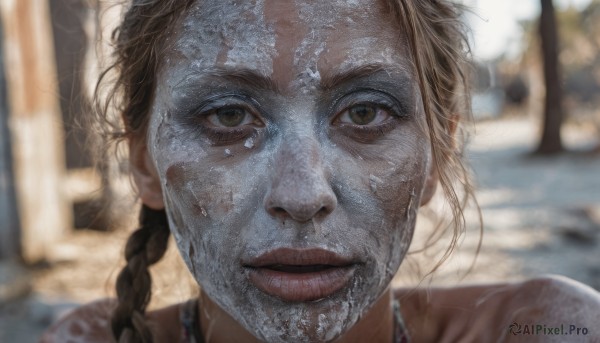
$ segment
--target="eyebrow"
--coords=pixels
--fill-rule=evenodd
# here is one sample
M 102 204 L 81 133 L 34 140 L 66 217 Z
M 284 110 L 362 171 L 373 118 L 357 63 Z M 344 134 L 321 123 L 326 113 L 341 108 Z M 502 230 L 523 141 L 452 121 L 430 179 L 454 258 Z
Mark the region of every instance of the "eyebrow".
M 347 83 L 353 80 L 367 77 L 384 72 L 388 74 L 398 74 L 404 83 L 409 77 L 405 69 L 400 66 L 375 63 L 355 66 L 339 71 L 334 71 L 330 73 L 323 73 L 319 87 L 324 90 L 331 90 L 342 84 Z M 283 89 L 270 77 L 252 69 L 242 68 L 228 68 L 216 67 L 200 72 L 211 78 L 228 80 L 229 82 L 242 84 L 255 88 L 270 91 L 281 94 Z
M 280 87 L 269 77 L 254 70 L 243 68 L 236 69 L 230 68 L 214 67 L 197 73 L 199 74 L 203 74 L 207 77 L 221 80 L 224 79 L 230 82 L 243 84 L 254 88 L 268 90 L 273 92 L 280 93 L 281 91 Z
M 378 73 L 397 74 L 401 75 L 402 82 L 405 82 L 408 77 L 406 70 L 402 67 L 394 65 L 382 64 L 374 63 L 376 64 L 368 64 L 351 67 L 341 71 L 334 72 L 330 74 L 325 74 L 321 81 L 321 87 L 325 90 L 331 90 L 342 84 L 347 83 L 353 80 L 368 77 Z

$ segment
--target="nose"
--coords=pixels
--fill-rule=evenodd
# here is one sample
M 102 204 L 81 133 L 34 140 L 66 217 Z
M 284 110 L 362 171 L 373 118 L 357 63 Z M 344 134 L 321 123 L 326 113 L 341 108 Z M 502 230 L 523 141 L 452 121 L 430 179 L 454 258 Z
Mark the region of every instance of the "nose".
M 303 138 L 287 139 L 275 157 L 271 188 L 265 199 L 265 209 L 272 216 L 283 219 L 290 218 L 299 222 L 306 222 L 317 216 L 325 216 L 333 212 L 337 205 L 337 199 L 326 177 L 319 151 L 319 143 L 313 138 Z

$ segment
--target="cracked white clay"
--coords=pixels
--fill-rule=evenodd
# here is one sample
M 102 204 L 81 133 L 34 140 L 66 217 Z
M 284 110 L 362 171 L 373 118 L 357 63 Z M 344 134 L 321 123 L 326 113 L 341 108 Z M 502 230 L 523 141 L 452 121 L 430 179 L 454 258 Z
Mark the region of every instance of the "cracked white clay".
M 245 1 L 197 1 L 177 25 L 160 69 L 148 134 L 148 145 L 159 176 L 171 229 L 185 262 L 205 294 L 255 337 L 270 342 L 331 341 L 342 336 L 367 314 L 386 291 L 411 242 L 417 209 L 428 171 L 430 147 L 423 130 L 423 115 L 398 24 L 378 1 L 359 0 L 330 2 L 261 0 Z M 247 262 L 276 249 L 319 249 L 352 261 L 350 278 L 329 295 L 309 301 L 298 301 L 293 293 L 283 297 L 266 292 L 252 282 Z

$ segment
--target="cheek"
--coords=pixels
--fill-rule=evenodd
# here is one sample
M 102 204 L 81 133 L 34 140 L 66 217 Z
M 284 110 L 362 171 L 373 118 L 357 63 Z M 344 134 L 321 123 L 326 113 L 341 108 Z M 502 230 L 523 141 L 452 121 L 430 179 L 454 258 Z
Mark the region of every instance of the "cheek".
M 176 162 L 168 166 L 164 175 L 164 181 L 166 210 L 171 221 L 171 230 L 181 254 L 188 267 L 197 280 L 208 286 L 207 282 L 201 282 L 208 280 L 214 284 L 221 274 L 227 274 L 223 267 L 236 265 L 231 261 L 235 254 L 227 255 L 219 254 L 219 248 L 227 247 L 228 252 L 235 241 L 235 225 L 231 224 L 231 218 L 236 206 L 234 199 L 235 185 L 229 182 L 227 177 L 222 177 L 220 181 L 217 176 L 218 172 L 209 168 L 202 168 L 205 163 L 187 162 Z
M 192 218 L 199 218 L 208 216 L 206 205 L 213 201 L 211 192 L 205 192 L 197 193 L 197 190 L 207 189 L 202 183 L 198 180 L 189 177 L 199 168 L 195 168 L 191 164 L 183 162 L 176 162 L 167 167 L 164 179 L 165 196 L 167 204 L 167 209 L 171 214 L 176 228 L 182 228 Z
M 378 199 L 382 206 L 385 213 L 389 215 L 394 221 L 403 220 L 409 220 L 414 213 L 418 209 L 419 199 L 423 189 L 426 175 L 427 161 L 421 158 L 424 154 L 416 153 L 413 155 L 407 156 L 403 159 L 390 159 L 370 173 L 368 181 L 369 188 L 373 195 Z
M 413 234 L 417 211 L 426 176 L 427 164 L 429 151 L 426 139 L 411 134 L 409 139 L 401 139 L 381 150 L 371 158 L 358 161 L 355 167 L 349 168 L 360 172 L 360 185 L 355 185 L 356 189 L 360 189 L 360 194 L 354 195 L 363 198 L 359 214 L 354 214 L 353 221 L 360 221 L 370 226 L 367 231 L 370 244 L 369 249 L 373 255 L 379 271 L 382 275 L 388 275 L 389 271 L 398 267 L 409 247 Z
M 234 198 L 243 192 L 238 183 L 230 182 L 231 176 L 228 172 L 203 167 L 207 163 L 189 162 L 176 162 L 167 167 L 164 176 L 168 211 L 174 214 L 173 219 L 175 226 L 180 229 L 191 225 L 200 228 L 209 224 L 211 220 L 218 218 L 222 220 L 235 210 Z
M 166 209 L 173 223 L 172 231 L 181 235 L 213 244 L 224 244 L 231 246 L 240 240 L 238 236 L 245 226 L 248 218 L 252 217 L 257 208 L 256 204 L 262 204 L 261 196 L 264 185 L 260 173 L 248 171 L 256 166 L 252 163 L 240 163 L 234 167 L 219 165 L 210 154 L 201 161 L 170 161 L 165 164 L 164 172 L 162 176 Z
M 388 144 L 383 148 L 370 148 L 357 152 L 357 158 L 341 158 L 333 163 L 334 167 L 346 175 L 341 180 L 342 194 L 346 188 L 350 198 L 360 198 L 367 206 L 362 206 L 358 210 L 365 216 L 382 220 L 390 225 L 397 225 L 414 217 L 425 182 L 429 150 L 426 140 L 410 134 L 409 138 L 396 139 Z
M 169 196 L 180 199 L 177 205 L 186 209 L 189 213 L 195 217 L 208 217 L 209 212 L 213 215 L 224 215 L 231 211 L 233 204 L 233 194 L 232 185 L 215 176 L 210 170 L 206 170 L 201 166 L 205 163 L 187 162 L 178 162 L 171 165 L 166 169 L 165 178 L 165 187 Z

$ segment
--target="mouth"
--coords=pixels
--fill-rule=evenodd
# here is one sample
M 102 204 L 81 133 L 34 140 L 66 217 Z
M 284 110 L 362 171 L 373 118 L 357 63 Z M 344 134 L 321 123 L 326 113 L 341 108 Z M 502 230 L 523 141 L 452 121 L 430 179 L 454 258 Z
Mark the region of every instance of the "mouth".
M 357 265 L 352 259 L 324 249 L 301 249 L 281 248 L 267 252 L 242 264 L 248 271 L 249 281 L 262 292 L 289 302 L 298 302 L 315 301 L 328 297 L 346 286 L 353 276 Z

